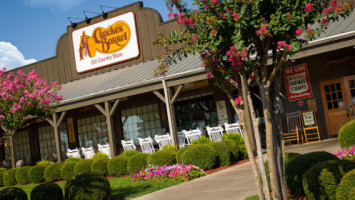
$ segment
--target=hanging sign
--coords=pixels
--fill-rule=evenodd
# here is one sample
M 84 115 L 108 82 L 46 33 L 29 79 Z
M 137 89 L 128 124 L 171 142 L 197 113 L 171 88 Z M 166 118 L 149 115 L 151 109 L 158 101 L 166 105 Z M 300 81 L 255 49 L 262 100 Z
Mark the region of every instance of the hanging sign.
M 69 143 L 74 143 L 75 141 L 75 136 L 74 125 L 73 118 L 67 118 L 67 122 L 68 136 Z
M 313 96 L 312 93 L 310 81 L 306 64 L 302 64 L 300 65 L 289 67 L 284 69 L 284 74 L 286 86 L 287 87 L 288 97 L 289 101 L 294 101 L 302 99 L 309 98 Z
M 138 39 L 137 35 L 135 17 L 133 12 L 129 12 L 88 26 L 72 31 L 72 38 L 76 68 L 77 72 L 80 73 L 92 70 L 139 57 L 140 53 L 138 43 Z

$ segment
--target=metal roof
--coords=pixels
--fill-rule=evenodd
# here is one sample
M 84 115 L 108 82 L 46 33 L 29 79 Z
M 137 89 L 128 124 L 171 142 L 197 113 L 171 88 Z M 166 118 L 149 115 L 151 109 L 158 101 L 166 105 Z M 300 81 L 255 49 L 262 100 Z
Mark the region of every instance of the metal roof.
M 132 89 L 140 86 L 159 82 L 163 79 L 169 80 L 175 78 L 183 77 L 188 75 L 199 74 L 204 71 L 202 67 L 202 63 L 199 55 L 191 55 L 170 67 L 165 77 L 161 76 L 153 77 L 154 71 L 159 64 L 157 59 L 130 66 L 112 71 L 96 75 L 71 82 L 66 83 L 62 85 L 62 89 L 59 93 L 63 95 L 63 100 L 61 101 L 61 105 L 85 100 L 89 98 L 93 98 L 110 94 L 123 90 Z M 350 16 L 345 19 L 339 17 L 339 21 L 329 24 L 328 29 L 318 37 L 318 39 L 310 42 L 307 48 L 335 40 L 339 36 L 344 37 L 353 37 L 355 32 L 355 12 L 352 12 Z M 313 27 L 317 27 L 317 23 L 311 27 Z

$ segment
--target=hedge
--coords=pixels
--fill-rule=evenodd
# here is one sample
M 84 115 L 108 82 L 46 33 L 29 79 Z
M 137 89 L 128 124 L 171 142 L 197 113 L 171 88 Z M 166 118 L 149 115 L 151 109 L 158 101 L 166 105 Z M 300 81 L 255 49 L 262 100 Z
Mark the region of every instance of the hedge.
M 0 172 L 0 187 L 4 186 L 3 179 L 3 175 L 5 171 L 6 173 L 6 168 L 5 170 L 1 170 L 4 168 L 0 168 L 1 169 Z
M 139 153 L 137 150 L 127 150 L 129 151 L 124 151 L 121 155 L 128 157 L 128 158 L 131 157 L 136 154 Z
M 206 144 L 199 144 L 195 145 L 191 145 L 191 148 L 187 149 L 182 155 L 181 159 L 183 164 L 192 164 L 204 170 L 210 169 L 214 166 L 216 165 L 216 153 L 213 148 L 212 148 Z
M 46 184 L 41 184 L 36 186 L 31 192 L 30 196 L 31 200 L 62 200 L 64 199 L 63 192 L 59 185 L 58 185 L 55 183 L 44 183 Z
M 109 181 L 105 178 L 99 175 L 92 173 L 83 173 L 85 174 L 77 175 L 74 179 L 70 180 L 66 183 L 64 187 L 65 193 L 65 199 L 68 200 L 78 200 L 76 199 L 85 200 L 93 200 L 91 199 L 100 200 L 109 200 L 110 198 L 111 193 L 111 189 Z
M 207 144 L 212 142 L 209 137 L 208 139 L 206 136 L 201 136 L 200 138 L 192 142 L 193 145 L 200 144 Z
M 348 148 L 355 144 L 355 120 L 352 120 L 341 127 L 338 137 L 340 145 L 343 148 Z
M 3 200 L 26 200 L 28 199 L 27 195 L 22 189 L 15 187 L 8 187 L 1 191 L 0 192 L 0 199 Z
M 33 183 L 39 183 L 43 181 L 44 179 L 44 171 L 46 167 L 46 165 L 37 165 L 35 166 L 34 166 L 29 170 L 28 174 L 29 180 Z
M 353 170 L 352 170 L 343 176 L 339 185 L 337 189 L 336 198 L 338 200 L 344 200 L 355 199 L 355 169 Z
M 239 133 L 227 133 L 223 135 L 222 139 L 225 140 L 232 140 L 236 142 L 238 149 L 239 153 L 239 157 L 240 159 L 244 159 L 247 158 L 247 152 L 244 141 L 243 136 Z
M 3 176 L 3 180 L 4 186 L 9 186 L 17 184 L 17 182 L 15 177 L 16 171 L 20 168 L 14 168 L 10 169 L 4 172 Z
M 108 175 L 107 164 L 109 160 L 110 159 L 105 158 L 101 158 L 101 159 L 94 160 L 91 165 L 91 172 L 97 173 L 98 174 L 102 176 L 106 176 Z
M 148 159 L 147 163 L 150 164 L 158 166 L 170 165 L 174 165 L 172 164 L 176 163 L 176 152 L 167 150 L 161 150 L 156 152 L 155 152 L 148 157 Z
M 309 169 L 303 174 L 302 178 L 303 184 L 303 188 L 308 200 L 329 199 L 335 199 L 336 197 L 337 188 L 340 182 L 342 177 L 348 172 L 355 168 L 355 162 L 344 160 L 330 160 L 328 161 L 322 162 L 315 165 Z
M 290 190 L 291 194 L 298 196 L 304 195 L 304 192 L 302 184 L 302 176 L 306 171 L 317 163 L 329 160 L 339 160 L 336 156 L 330 153 L 324 152 L 314 152 L 310 153 L 304 154 L 300 156 L 289 162 L 286 166 L 286 180 L 289 191 Z
M 61 171 L 62 165 L 61 163 L 54 163 L 54 164 L 47 166 L 44 172 L 44 177 L 47 182 L 60 180 L 62 179 L 61 175 Z
M 233 140 L 226 139 L 219 142 L 225 143 L 226 148 L 228 148 L 231 153 L 231 159 L 232 163 L 233 161 L 237 161 L 242 157 L 238 157 L 240 156 L 240 151 L 239 153 L 240 148 L 238 148 L 237 143 Z
M 91 165 L 93 161 L 92 159 L 83 159 L 76 163 L 76 164 L 73 171 L 74 173 L 74 175 L 79 175 L 84 173 L 88 173 L 91 172 Z
M 178 150 L 177 146 L 175 145 L 167 145 L 163 146 L 161 150 L 172 151 L 176 153 Z
M 129 159 L 127 163 L 127 170 L 130 174 L 134 174 L 137 171 L 139 171 L 146 168 L 147 163 L 147 159 L 149 155 L 150 154 L 142 153 L 138 153 L 129 158 Z
M 231 164 L 231 156 L 232 158 L 231 149 L 232 148 L 228 147 L 229 143 L 224 141 L 218 141 L 220 142 L 216 142 L 210 143 L 207 145 L 213 148 L 215 152 L 217 157 L 216 164 L 217 167 L 222 166 L 227 166 Z
M 18 169 L 15 174 L 15 177 L 18 184 L 22 185 L 26 184 L 30 182 L 28 175 L 28 171 L 32 168 L 28 166 L 23 166 L 25 167 L 18 168 Z
M 61 175 L 62 179 L 67 180 L 73 177 L 74 177 L 74 171 L 73 171 L 75 166 L 77 162 L 69 161 L 71 162 L 67 162 L 63 163 L 61 170 Z
M 183 164 L 182 159 L 182 154 L 194 145 L 188 145 L 190 146 L 186 146 L 178 150 L 176 157 L 176 159 L 178 164 Z
M 129 158 L 127 156 L 121 155 L 116 157 L 115 157 L 110 160 L 109 161 L 107 165 L 108 173 L 111 176 L 119 177 L 120 176 L 128 174 L 127 169 L 127 163 Z
M 95 160 L 93 161 L 100 159 L 104 159 L 109 160 L 109 156 L 106 154 L 100 152 L 96 153 L 93 157 L 92 160 Z

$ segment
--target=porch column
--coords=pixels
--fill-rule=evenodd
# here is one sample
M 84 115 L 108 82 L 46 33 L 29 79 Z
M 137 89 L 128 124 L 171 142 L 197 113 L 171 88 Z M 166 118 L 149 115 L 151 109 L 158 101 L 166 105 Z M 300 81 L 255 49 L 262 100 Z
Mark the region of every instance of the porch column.
M 106 118 L 107 127 L 108 133 L 109 144 L 112 155 L 110 156 L 114 157 L 118 155 L 117 154 L 115 135 L 113 133 L 113 123 L 112 116 L 117 108 L 120 101 L 119 102 L 119 99 L 115 100 L 114 104 L 111 108 L 111 104 L 108 101 L 104 102 L 105 108 L 105 109 L 100 106 L 99 104 L 95 104 L 95 106 Z
M 153 91 L 154 94 L 165 103 L 167 112 L 168 124 L 169 124 L 170 136 L 171 134 L 173 144 L 178 146 L 178 140 L 177 131 L 176 120 L 175 116 L 174 105 L 173 104 L 181 90 L 183 86 L 184 85 L 179 85 L 178 89 L 177 90 L 173 96 L 172 93 L 171 89 L 167 87 L 166 82 L 165 80 L 162 80 L 162 82 L 164 90 L 164 96 L 162 95 L 157 91 Z
M 59 118 L 59 121 L 56 113 L 54 113 L 52 117 L 54 119 L 47 119 L 47 121 L 51 124 L 54 129 L 55 138 L 56 146 L 57 158 L 57 162 L 62 162 L 62 158 L 61 143 L 59 132 L 59 126 L 63 120 L 66 113 L 66 111 L 62 112 Z

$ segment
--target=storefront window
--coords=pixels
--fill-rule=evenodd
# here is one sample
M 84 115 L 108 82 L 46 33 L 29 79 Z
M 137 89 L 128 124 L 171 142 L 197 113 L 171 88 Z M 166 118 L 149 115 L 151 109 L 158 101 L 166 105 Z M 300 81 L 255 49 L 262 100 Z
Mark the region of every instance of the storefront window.
M 32 160 L 31 159 L 30 146 L 29 138 L 29 134 L 28 131 L 19 131 L 14 134 L 13 141 L 15 157 L 15 161 L 17 161 L 23 159 L 25 156 L 28 161 Z
M 108 143 L 107 127 L 106 118 L 102 115 L 98 116 L 96 116 L 80 119 L 77 120 L 78 128 L 79 143 L 80 147 L 90 147 L 90 146 L 94 147 L 98 144 L 104 144 Z
M 211 91 L 210 93 L 205 93 L 197 95 L 190 96 L 178 99 L 176 103 L 174 104 L 175 108 L 176 121 L 177 125 L 178 131 L 185 130 L 195 129 L 196 128 L 205 129 L 206 126 L 218 126 L 218 117 L 216 109 L 216 105 Z
M 160 115 L 159 111 L 158 104 L 145 105 L 147 106 L 138 107 L 130 109 L 122 110 L 121 115 L 122 113 L 122 119 L 124 135 L 124 139 L 127 140 L 133 139 L 136 144 L 138 144 L 137 137 L 145 138 L 151 136 L 153 139 L 156 134 L 162 134 L 161 126 L 160 121 Z
M 61 147 L 62 153 L 67 151 L 68 148 L 69 150 L 68 138 L 67 129 L 66 122 L 62 122 L 59 127 L 59 131 L 61 140 Z

